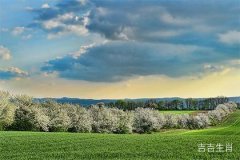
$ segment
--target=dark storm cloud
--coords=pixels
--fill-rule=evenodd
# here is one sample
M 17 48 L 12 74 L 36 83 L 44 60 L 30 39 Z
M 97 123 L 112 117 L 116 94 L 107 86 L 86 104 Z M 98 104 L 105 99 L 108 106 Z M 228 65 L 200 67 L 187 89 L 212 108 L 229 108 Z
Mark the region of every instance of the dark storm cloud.
M 74 0 L 61 2 L 51 9 L 39 9 L 37 18 L 39 27 L 50 33 L 58 33 L 66 30 L 69 25 L 78 27 L 83 26 L 90 33 L 97 33 L 108 39 L 108 43 L 90 48 L 85 53 L 78 57 L 70 55 L 60 58 L 48 61 L 41 70 L 48 72 L 58 72 L 59 76 L 63 78 L 100 82 L 110 82 L 123 80 L 135 76 L 158 75 L 166 75 L 172 77 L 177 77 L 191 75 L 195 75 L 203 71 L 204 66 L 212 64 L 217 64 L 236 59 L 240 59 L 240 41 L 237 35 L 240 34 L 240 20 L 239 11 L 240 13 L 239 1 L 235 0 L 231 1 L 220 0 L 196 1 L 198 0 L 186 1 L 183 0 L 177 1 L 154 0 L 150 1 L 144 0 L 140 1 L 128 0 L 116 1 L 110 0 L 100 1 L 96 0 L 81 2 Z M 71 12 L 74 18 L 66 18 Z M 77 16 L 80 21 L 75 21 Z M 50 26 L 48 29 L 46 22 Z
M 87 27 L 91 31 L 97 32 L 110 39 L 122 39 L 121 35 L 126 34 L 129 39 L 147 41 L 156 40 L 163 41 L 167 40 L 165 35 L 156 33 L 163 32 L 174 32 L 177 34 L 186 33 L 192 33 L 199 32 L 205 34 L 206 38 L 214 39 L 216 34 L 219 32 L 223 32 L 227 30 L 239 30 L 240 20 L 239 14 L 240 10 L 239 5 L 239 1 L 196 1 L 139 1 L 137 4 L 136 1 L 107 1 L 103 4 L 102 1 L 95 1 L 96 7 L 91 12 L 90 17 L 90 22 Z M 175 34 L 169 34 L 167 41 L 171 41 L 173 39 Z
M 208 48 L 201 48 L 194 46 L 160 44 L 125 42 L 115 42 L 111 43 L 108 43 L 90 48 L 84 53 L 79 56 L 72 55 L 68 55 L 64 57 L 48 61 L 41 71 L 50 72 L 58 72 L 60 77 L 64 78 L 100 82 L 108 82 L 124 80 L 130 77 L 138 76 L 159 75 L 166 75 L 172 77 L 177 77 L 195 74 L 195 72 L 201 72 L 204 63 L 214 61 L 216 53 Z

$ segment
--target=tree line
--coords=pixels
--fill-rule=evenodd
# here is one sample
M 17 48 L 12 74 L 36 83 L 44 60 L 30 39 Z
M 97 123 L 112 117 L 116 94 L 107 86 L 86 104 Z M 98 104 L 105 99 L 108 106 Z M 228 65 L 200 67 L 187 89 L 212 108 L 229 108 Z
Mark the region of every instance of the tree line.
M 117 100 L 116 102 L 112 102 L 104 104 L 103 103 L 99 103 L 97 104 L 101 106 L 104 105 L 111 108 L 116 108 L 126 110 L 133 110 L 139 107 L 144 108 L 150 108 L 160 110 L 211 110 L 215 109 L 217 105 L 229 102 L 229 99 L 226 97 L 217 97 L 213 98 L 197 99 L 191 98 L 183 99 L 165 100 L 161 100 L 151 99 L 144 102 L 144 101 L 124 100 Z
M 152 108 L 142 108 L 141 106 L 132 110 L 125 110 L 117 108 L 111 108 L 100 105 L 94 105 L 88 108 L 85 108 L 77 105 L 69 104 L 63 104 L 55 102 L 56 101 L 47 100 L 43 102 L 35 102 L 31 97 L 23 95 L 12 96 L 6 92 L 0 92 L 0 130 L 32 131 L 57 132 L 82 132 L 105 133 L 116 133 L 120 134 L 125 133 L 145 133 L 156 132 L 165 129 L 177 128 L 196 129 L 203 128 L 220 123 L 224 118 L 237 109 L 237 105 L 232 102 L 217 105 L 215 109 L 203 113 L 199 113 L 196 115 L 185 114 L 183 115 L 163 114 L 157 110 Z

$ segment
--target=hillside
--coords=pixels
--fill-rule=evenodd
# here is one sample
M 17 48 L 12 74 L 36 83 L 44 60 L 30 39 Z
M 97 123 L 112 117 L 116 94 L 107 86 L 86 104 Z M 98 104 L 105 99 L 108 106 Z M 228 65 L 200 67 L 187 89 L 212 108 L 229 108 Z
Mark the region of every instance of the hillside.
M 110 134 L 83 134 L 61 133 L 27 132 L 0 132 L 0 145 L 1 150 L 0 159 L 18 160 L 37 159 L 58 159 L 179 159 L 224 159 L 240 159 L 240 109 L 238 111 L 232 114 L 226 119 L 224 123 L 216 127 L 200 130 L 174 130 L 153 134 L 126 134 L 122 135 Z M 200 143 L 213 144 L 222 143 L 220 144 L 233 143 L 233 152 L 215 153 L 199 153 L 197 147 Z

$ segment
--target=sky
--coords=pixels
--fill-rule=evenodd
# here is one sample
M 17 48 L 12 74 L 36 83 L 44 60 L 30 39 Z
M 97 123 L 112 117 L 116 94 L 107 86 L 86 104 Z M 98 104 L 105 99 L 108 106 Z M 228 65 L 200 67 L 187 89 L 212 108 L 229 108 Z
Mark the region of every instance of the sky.
M 228 96 L 240 96 L 240 0 L 190 0 L 75 0 L 0 0 L 0 89 L 15 94 L 25 94 L 37 97 L 71 97 L 100 99 L 105 98 L 113 99 L 118 98 L 144 98 L 167 97 L 205 97 Z

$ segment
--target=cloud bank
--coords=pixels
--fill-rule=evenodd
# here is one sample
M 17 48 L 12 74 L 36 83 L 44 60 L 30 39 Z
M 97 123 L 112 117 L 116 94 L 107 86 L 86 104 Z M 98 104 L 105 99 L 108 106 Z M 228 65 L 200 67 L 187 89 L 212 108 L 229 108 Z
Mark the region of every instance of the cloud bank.
M 218 53 L 216 53 L 210 48 L 205 48 L 196 46 L 186 45 L 160 44 L 130 42 L 129 42 L 117 42 L 107 43 L 89 48 L 83 53 L 78 56 L 74 54 L 48 61 L 42 69 L 42 71 L 49 72 L 58 72 L 60 77 L 71 79 L 75 79 L 99 82 L 105 82 L 120 81 L 131 77 L 138 76 L 161 75 L 166 75 L 172 77 L 176 77 L 194 75 L 203 72 L 204 64 L 214 62 Z
M 18 68 L 14 67 L 11 67 L 7 69 L 1 69 L 0 67 L 0 80 L 9 80 L 15 78 L 23 78 L 28 76 L 28 73 Z
M 99 82 L 111 82 L 124 80 L 135 76 L 164 75 L 172 77 L 178 77 L 191 75 L 195 76 L 207 69 L 214 70 L 220 70 L 211 66 L 221 66 L 221 63 L 227 63 L 235 59 L 240 59 L 239 32 L 239 15 L 240 9 L 237 1 L 212 0 L 208 1 L 172 1 L 125 1 L 99 1 L 95 0 L 89 1 L 70 0 L 60 2 L 54 6 L 31 10 L 36 16 L 35 23 L 31 24 L 33 27 L 37 27 L 47 32 L 49 38 L 60 37 L 69 34 L 74 34 L 81 37 L 87 34 L 100 34 L 108 43 L 93 46 L 87 49 L 85 53 L 79 56 L 67 55 L 61 58 L 50 60 L 42 67 L 42 71 L 47 72 L 57 72 L 59 76 L 63 78 Z

